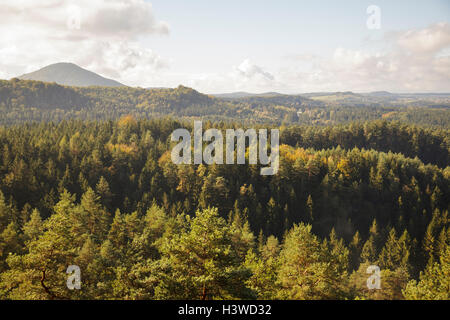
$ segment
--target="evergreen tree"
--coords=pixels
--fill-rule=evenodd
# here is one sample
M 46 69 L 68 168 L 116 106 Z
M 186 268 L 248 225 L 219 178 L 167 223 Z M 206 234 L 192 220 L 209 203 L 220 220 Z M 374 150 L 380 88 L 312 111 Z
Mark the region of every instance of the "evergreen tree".
M 440 258 L 440 262 L 430 262 L 424 272 L 421 272 L 419 281 L 411 280 L 407 285 L 403 293 L 406 299 L 415 300 L 450 300 L 450 247 L 447 247 Z
M 298 299 L 302 300 L 317 299 L 335 299 L 343 297 L 340 289 L 343 278 L 345 278 L 345 273 L 341 274 L 337 273 L 332 263 L 336 262 L 332 257 L 332 253 L 327 250 L 321 244 L 317 237 L 311 233 L 311 225 L 300 224 L 293 227 L 286 236 L 280 255 L 280 267 L 278 275 L 278 281 L 281 288 L 279 291 L 279 297 L 286 299 Z
M 226 224 L 223 218 L 219 217 L 217 209 L 207 209 L 197 212 L 195 218 L 188 220 L 190 229 L 164 242 L 161 247 L 163 258 L 170 266 L 170 278 L 165 282 L 161 283 L 159 287 L 165 298 L 201 299 L 203 300 L 223 298 L 249 298 L 254 297 L 253 292 L 244 285 L 251 275 L 249 270 L 241 265 L 238 254 L 233 249 L 230 229 Z

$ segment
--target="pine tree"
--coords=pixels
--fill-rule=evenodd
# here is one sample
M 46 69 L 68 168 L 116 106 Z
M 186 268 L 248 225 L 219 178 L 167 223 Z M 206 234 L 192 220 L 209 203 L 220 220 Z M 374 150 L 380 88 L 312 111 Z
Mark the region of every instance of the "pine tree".
M 5 198 L 3 194 L 0 189 L 0 232 L 4 230 L 8 225 L 11 221 L 10 221 L 12 214 L 11 209 L 7 204 Z
M 109 215 L 104 208 L 100 205 L 100 197 L 89 187 L 86 192 L 83 194 L 79 208 L 79 216 L 82 222 L 91 236 L 97 241 L 101 241 L 105 239 L 110 218 Z
M 29 222 L 28 220 L 23 227 L 24 240 L 26 241 L 33 240 L 37 239 L 39 235 L 41 235 L 43 231 L 43 224 L 39 211 L 36 209 L 34 209 L 31 214 Z
M 380 237 L 376 220 L 374 219 L 371 226 L 369 230 L 369 237 L 362 247 L 361 258 L 360 263 L 366 262 L 375 263 L 378 259 Z
M 415 300 L 450 300 L 450 247 L 447 247 L 445 251 L 440 258 L 440 262 L 430 262 L 424 272 L 421 272 L 419 281 L 411 280 L 407 285 L 403 293 L 406 299 Z
M 61 196 L 61 200 L 56 204 L 54 209 L 55 213 L 48 219 L 44 222 L 44 233 L 36 239 L 32 240 L 27 244 L 28 252 L 22 256 L 15 254 L 9 255 L 7 259 L 9 270 L 5 272 L 1 275 L 1 287 L 8 288 L 8 299 L 68 299 L 73 293 L 68 290 L 65 284 L 66 278 L 66 268 L 74 263 L 76 255 L 76 235 L 72 232 L 73 228 L 71 215 L 74 208 L 72 196 L 68 192 L 64 192 Z
M 124 219 L 119 209 L 117 209 L 112 223 L 109 230 L 108 236 L 108 240 L 113 244 L 115 248 L 121 249 L 121 250 L 125 248 L 128 242 L 126 230 L 125 223 Z
M 300 224 L 293 227 L 286 236 L 280 255 L 280 267 L 278 275 L 278 282 L 281 287 L 279 291 L 279 297 L 285 299 L 298 299 L 302 300 L 317 299 L 335 299 L 342 298 L 343 294 L 340 289 L 345 273 L 339 274 L 332 264 L 337 261 L 333 256 L 320 242 L 316 236 L 311 233 L 311 225 Z
M 106 179 L 102 176 L 101 176 L 98 183 L 97 184 L 95 189 L 97 194 L 100 196 L 101 202 L 106 208 L 110 208 L 113 196 L 110 190 L 109 184 L 108 183 Z
M 251 290 L 244 285 L 251 275 L 249 270 L 241 265 L 237 253 L 233 249 L 231 232 L 224 219 L 219 217 L 217 209 L 207 209 L 197 212 L 195 218 L 189 220 L 189 230 L 166 240 L 161 247 L 163 258 L 171 267 L 170 275 L 165 282 L 161 284 L 160 289 L 164 288 L 164 299 L 171 298 L 196 299 L 239 298 L 250 298 L 254 296 Z
M 0 257 L 2 257 L 1 261 L 3 262 L 6 256 L 13 253 L 19 253 L 21 246 L 17 225 L 13 222 L 11 222 L 0 234 Z
M 368 240 L 367 240 L 362 248 L 361 254 L 361 258 L 360 263 L 366 262 L 375 263 L 378 259 L 376 246 L 375 241 L 375 237 L 372 235 L 370 235 Z
M 349 246 L 350 252 L 349 260 L 350 270 L 354 270 L 358 269 L 359 265 L 362 247 L 362 240 L 360 236 L 359 231 L 356 231 Z

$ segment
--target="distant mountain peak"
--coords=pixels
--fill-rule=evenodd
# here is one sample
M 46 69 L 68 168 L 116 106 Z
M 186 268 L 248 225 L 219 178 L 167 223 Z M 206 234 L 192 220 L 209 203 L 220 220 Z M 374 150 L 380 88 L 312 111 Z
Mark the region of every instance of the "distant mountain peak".
M 395 94 L 390 93 L 392 92 L 384 91 L 373 91 L 375 92 L 370 92 L 369 95 L 376 96 L 392 96 Z
M 57 84 L 71 86 L 96 86 L 117 87 L 124 86 L 124 85 L 114 80 L 106 78 L 91 71 L 85 69 L 73 63 L 67 62 L 61 62 L 52 64 L 30 73 L 25 74 L 17 78 L 27 80 L 34 80 L 48 82 L 56 82 Z

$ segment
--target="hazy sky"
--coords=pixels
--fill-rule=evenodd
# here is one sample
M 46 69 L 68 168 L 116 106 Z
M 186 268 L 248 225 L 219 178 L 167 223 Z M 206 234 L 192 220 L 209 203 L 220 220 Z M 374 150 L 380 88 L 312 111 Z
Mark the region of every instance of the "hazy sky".
M 260 92 L 273 91 L 296 93 L 316 91 L 366 91 L 385 90 L 397 92 L 450 92 L 450 0 L 408 1 L 380 1 L 348 0 L 344 1 L 244 0 L 210 1 L 202 0 L 89 0 L 71 1 L 49 0 L 0 0 L 0 78 L 10 78 L 56 62 L 71 62 L 129 85 L 145 87 L 175 86 L 183 84 L 207 93 L 242 91 Z M 380 29 L 369 29 L 366 22 L 371 15 L 366 12 L 370 4 L 380 7 Z

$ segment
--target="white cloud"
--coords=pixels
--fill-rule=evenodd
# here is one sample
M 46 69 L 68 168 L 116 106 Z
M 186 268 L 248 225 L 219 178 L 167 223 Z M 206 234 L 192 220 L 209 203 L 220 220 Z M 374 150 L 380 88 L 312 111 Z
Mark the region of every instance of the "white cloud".
M 266 90 L 269 88 L 273 89 L 279 86 L 273 74 L 267 71 L 262 67 L 251 62 L 248 58 L 243 60 L 238 66 L 232 66 L 230 71 L 222 74 L 216 73 L 204 73 L 179 75 L 179 78 L 185 85 L 190 86 L 200 91 L 208 93 L 219 93 L 227 91 L 238 91 L 261 92 Z
M 411 30 L 401 33 L 393 33 L 393 37 L 399 47 L 411 53 L 432 54 L 436 53 L 450 46 L 450 25 L 447 23 L 441 22 L 443 23 L 437 23 L 427 28 L 419 30 Z
M 246 79 L 251 79 L 259 77 L 269 80 L 274 80 L 274 76 L 268 72 L 264 71 L 261 67 L 254 64 L 248 59 L 245 59 L 240 65 L 234 68 L 237 74 L 245 78 Z
M 292 92 L 349 90 L 356 91 L 365 91 L 386 90 L 402 92 L 422 92 L 439 91 L 446 92 L 450 91 L 450 25 L 446 23 L 438 23 L 423 29 L 391 33 L 386 35 L 385 41 L 392 44 L 388 50 L 375 53 L 339 47 L 335 49 L 334 53 L 330 58 L 304 55 L 296 57 L 289 67 L 282 71 L 278 78 L 285 83 L 288 90 Z
M 145 84 L 151 76 L 168 67 L 168 60 L 161 57 L 150 49 L 141 47 L 138 43 L 126 41 L 108 42 L 91 42 L 87 44 L 88 49 L 86 54 L 79 58 L 79 63 L 90 70 L 95 70 L 101 74 L 117 79 L 125 79 L 126 84 L 137 86 Z
M 336 48 L 331 56 L 321 56 L 313 53 L 301 54 L 283 58 L 281 62 L 282 67 L 277 70 L 270 72 L 263 66 L 253 64 L 249 59 L 244 59 L 242 63 L 232 68 L 229 73 L 219 74 L 180 75 L 179 79 L 187 79 L 185 83 L 201 91 L 211 93 L 230 91 L 242 91 L 259 92 L 276 91 L 290 93 L 295 93 L 321 91 L 352 91 L 361 92 L 385 90 L 396 92 L 450 92 L 450 27 L 448 23 L 437 23 L 426 28 L 386 34 L 382 43 L 386 49 L 377 52 L 340 47 Z
M 140 45 L 139 39 L 153 34 L 164 35 L 170 31 L 167 23 L 157 20 L 154 16 L 151 4 L 141 0 L 89 0 L 71 1 L 49 0 L 18 0 L 14 1 L 0 0 L 1 9 L 0 14 L 0 68 L 3 72 L 0 76 L 8 78 L 32 71 L 51 63 L 66 61 L 73 62 L 91 70 L 131 85 L 140 85 L 153 74 L 170 63 L 151 50 Z
M 67 1 L 55 0 L 17 0 L 13 1 L 5 0 L 0 0 L 2 7 L 0 14 L 2 25 L 14 26 L 15 23 L 25 27 L 32 27 L 29 31 L 35 32 L 41 29 L 50 37 L 70 39 L 77 39 L 91 37 L 109 38 L 113 39 L 122 38 L 135 38 L 140 35 L 160 33 L 166 34 L 170 31 L 167 23 L 156 20 L 153 14 L 152 5 L 142 0 L 71 0 Z M 70 28 L 72 20 L 78 21 L 79 28 Z
M 376 44 L 381 48 L 378 52 L 340 47 L 336 48 L 331 56 L 322 56 L 316 52 L 307 52 L 288 59 L 284 56 L 268 65 L 254 63 L 244 56 L 241 63 L 235 66 L 229 65 L 229 72 L 219 73 L 203 73 L 199 64 L 197 73 L 178 73 L 167 69 L 173 62 L 144 45 L 143 39 L 151 35 L 166 35 L 169 31 L 168 24 L 156 19 L 151 4 L 142 0 L 81 0 L 77 1 L 45 0 L 0 0 L 0 78 L 10 78 L 58 62 L 73 62 L 83 67 L 129 85 L 140 86 L 173 86 L 184 84 L 205 92 L 245 91 L 258 92 L 277 91 L 291 93 L 318 91 L 367 91 L 384 90 L 404 92 L 450 91 L 450 26 L 448 22 L 437 23 L 421 29 L 387 33 L 382 42 Z

